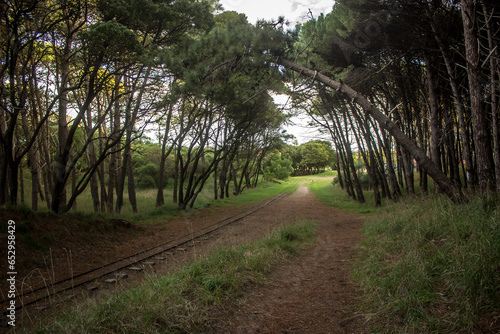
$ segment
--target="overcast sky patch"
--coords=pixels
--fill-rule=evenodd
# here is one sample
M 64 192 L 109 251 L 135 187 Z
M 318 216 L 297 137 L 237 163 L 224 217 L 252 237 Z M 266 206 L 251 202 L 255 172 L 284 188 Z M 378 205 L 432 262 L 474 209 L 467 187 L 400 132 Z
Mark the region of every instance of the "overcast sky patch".
M 257 20 L 262 19 L 271 20 L 283 16 L 294 25 L 297 22 L 302 22 L 306 21 L 311 17 L 307 17 L 310 9 L 314 17 L 316 17 L 322 13 L 326 13 L 330 12 L 334 2 L 333 0 L 296 0 L 292 1 L 282 0 L 255 0 L 251 1 L 245 0 L 219 0 L 225 10 L 230 10 L 246 14 L 250 23 L 255 23 Z

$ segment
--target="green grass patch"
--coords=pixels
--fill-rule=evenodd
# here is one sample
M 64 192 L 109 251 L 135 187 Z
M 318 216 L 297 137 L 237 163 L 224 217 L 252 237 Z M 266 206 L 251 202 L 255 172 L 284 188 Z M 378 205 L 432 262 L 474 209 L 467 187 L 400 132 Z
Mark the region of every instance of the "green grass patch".
M 333 185 L 331 180 L 321 180 L 312 182 L 309 184 L 309 188 L 324 205 L 335 207 L 345 212 L 365 214 L 366 213 L 375 213 L 381 210 L 374 205 L 374 198 L 373 191 L 363 191 L 366 202 L 365 204 L 361 204 L 349 197 L 344 190 L 343 190 L 337 185 Z
M 172 202 L 172 189 L 168 188 L 164 189 L 165 205 L 161 207 L 155 207 L 157 191 L 156 189 L 137 189 L 136 193 L 138 213 L 134 214 L 130 205 L 127 192 L 124 193 L 124 204 L 120 214 L 104 212 L 96 213 L 95 214 L 89 187 L 77 198 L 77 209 L 69 212 L 79 215 L 87 216 L 87 220 L 97 216 L 103 219 L 121 218 L 141 225 L 162 222 L 170 220 L 182 214 L 186 214 L 190 209 L 183 212 L 179 211 L 177 204 Z M 250 189 L 246 188 L 242 194 L 237 196 L 232 195 L 228 198 L 216 200 L 213 199 L 214 195 L 213 181 L 209 181 L 198 196 L 193 209 L 201 209 L 208 206 L 219 208 L 234 207 L 257 203 L 282 193 L 293 193 L 302 182 L 314 180 L 320 177 L 334 176 L 335 172 L 327 171 L 320 174 L 308 176 L 292 177 L 287 180 L 279 180 L 272 182 L 261 180 L 256 188 Z M 18 205 L 15 209 L 22 212 L 25 216 L 33 214 L 30 207 L 26 205 Z M 39 206 L 39 213 L 46 213 L 48 210 L 44 202 L 40 201 Z M 30 182 L 26 181 L 26 187 L 30 186 Z M 29 194 L 26 189 L 24 193 Z
M 202 333 L 210 308 L 224 303 L 236 301 L 251 284 L 263 283 L 275 264 L 299 253 L 303 244 L 312 242 L 316 228 L 315 222 L 308 220 L 288 224 L 259 242 L 236 247 L 219 249 L 206 259 L 198 261 L 173 274 L 160 277 L 152 277 L 145 283 L 140 286 L 121 293 L 109 295 L 97 301 L 91 301 L 70 311 L 64 312 L 56 316 L 52 323 L 39 325 L 30 332 L 41 333 Z
M 359 260 L 354 274 L 364 290 L 363 302 L 366 313 L 374 315 L 374 330 L 382 332 L 431 333 L 470 332 L 481 317 L 500 311 L 500 197 L 477 198 L 464 205 L 455 205 L 446 198 L 434 196 L 426 199 L 407 200 L 387 206 L 384 213 L 370 219 L 365 225 L 363 231 L 365 239 L 360 248 Z
M 237 196 L 231 196 L 227 198 L 215 200 L 213 198 L 213 188 L 209 186 L 200 194 L 199 198 L 195 204 L 194 209 L 202 209 L 206 207 L 217 208 L 228 208 L 256 204 L 283 193 L 290 194 L 296 191 L 299 186 L 305 182 L 309 182 L 318 178 L 334 176 L 336 172 L 327 171 L 320 174 L 308 176 L 291 177 L 286 180 L 277 180 L 273 182 L 263 181 L 259 183 L 258 187 L 250 189 L 245 189 L 243 193 Z M 124 218 L 137 223 L 146 224 L 170 219 L 182 213 L 177 209 L 175 204 L 168 204 L 159 208 L 155 208 L 151 203 L 141 208 L 141 212 L 135 215 L 131 214 L 123 216 Z M 154 204 L 154 198 L 150 200 Z M 186 212 L 190 212 L 189 208 Z M 143 191 L 145 194 L 147 191 Z

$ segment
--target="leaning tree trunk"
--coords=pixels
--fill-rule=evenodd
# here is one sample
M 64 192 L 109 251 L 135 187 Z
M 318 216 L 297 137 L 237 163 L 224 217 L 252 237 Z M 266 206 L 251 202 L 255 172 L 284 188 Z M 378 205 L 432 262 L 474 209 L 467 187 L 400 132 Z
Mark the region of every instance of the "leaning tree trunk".
M 404 147 L 427 172 L 434 181 L 452 201 L 459 203 L 466 201 L 466 199 L 460 188 L 454 185 L 431 159 L 426 156 L 425 152 L 412 141 L 400 130 L 398 126 L 380 111 L 362 95 L 344 83 L 338 82 L 322 74 L 304 67 L 282 58 L 278 58 L 278 63 L 297 72 L 315 79 L 331 88 L 344 94 L 362 107 L 364 111 L 376 120 L 382 128 L 388 131 L 400 145 Z

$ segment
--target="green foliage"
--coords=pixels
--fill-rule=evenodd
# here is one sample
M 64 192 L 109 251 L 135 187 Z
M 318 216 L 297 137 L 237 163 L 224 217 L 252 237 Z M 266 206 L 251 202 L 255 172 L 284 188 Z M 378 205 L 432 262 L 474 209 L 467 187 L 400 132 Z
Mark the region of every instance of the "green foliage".
M 443 198 L 433 198 L 408 201 L 387 207 L 386 213 L 369 221 L 364 228 L 365 240 L 360 250 L 360 260 L 357 265 L 356 276 L 365 291 L 364 303 L 367 311 L 376 315 L 376 322 L 382 331 L 415 333 L 428 332 L 470 332 L 478 319 L 500 309 L 500 212 L 500 200 L 497 196 L 472 199 L 470 203 L 458 206 Z
M 149 189 L 157 187 L 157 179 L 159 171 L 159 167 L 149 161 L 147 164 L 135 169 L 135 173 L 137 174 L 137 181 L 136 186 L 141 189 Z
M 163 0 L 158 1 L 146 0 L 100 0 L 98 3 L 104 21 L 116 20 L 121 24 L 135 30 L 150 33 L 156 33 L 159 31 L 164 31 L 168 32 L 162 38 L 157 41 L 172 44 L 179 41 L 183 36 L 186 31 L 197 31 L 210 29 L 213 24 L 213 17 L 211 14 L 211 4 L 207 1 L 177 0 L 179 1 Z
M 282 158 L 280 152 L 276 153 L 272 153 L 267 159 L 264 177 L 268 180 L 275 179 L 282 180 L 286 180 L 291 174 L 293 172 L 292 163 L 290 160 Z
M 256 243 L 230 248 L 222 248 L 215 251 L 209 258 L 197 261 L 173 274 L 160 277 L 152 277 L 141 286 L 107 296 L 98 301 L 90 301 L 73 309 L 59 314 L 53 324 L 42 324 L 30 332 L 39 333 L 176 333 L 204 333 L 204 325 L 208 319 L 208 312 L 211 307 L 234 302 L 249 285 L 261 282 L 277 263 L 299 253 L 301 246 L 305 243 L 312 241 L 316 228 L 315 222 L 307 220 L 296 222 L 286 225 L 268 237 Z
M 300 165 L 304 166 L 307 168 L 321 169 L 326 167 L 333 162 L 334 158 L 334 152 L 331 147 L 331 143 L 323 141 L 313 141 L 301 145 L 300 147 L 302 158 Z
M 283 152 L 283 157 L 292 161 L 292 165 L 295 171 L 294 175 L 300 175 L 315 174 L 329 166 L 336 164 L 336 156 L 331 146 L 331 142 L 317 140 L 305 143 L 298 146 L 287 145 L 280 150 Z
M 96 57 L 101 57 L 105 55 L 110 59 L 122 59 L 128 56 L 130 62 L 131 61 L 130 56 L 139 55 L 144 51 L 135 34 L 126 27 L 114 20 L 106 22 L 98 22 L 92 25 L 86 30 L 81 33 L 81 38 L 87 45 L 90 54 L 94 55 Z

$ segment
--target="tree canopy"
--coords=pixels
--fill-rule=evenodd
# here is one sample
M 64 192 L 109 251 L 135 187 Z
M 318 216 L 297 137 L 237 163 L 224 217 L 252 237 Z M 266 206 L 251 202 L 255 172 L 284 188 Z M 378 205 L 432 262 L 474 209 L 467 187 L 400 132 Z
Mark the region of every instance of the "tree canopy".
M 500 76 L 498 42 L 500 26 L 498 6 L 494 1 L 412 1 L 374 0 L 336 1 L 329 13 L 322 14 L 287 31 L 285 21 L 249 23 L 243 14 L 223 11 L 218 1 L 112 0 L 57 2 L 44 0 L 28 1 L 2 1 L 0 23 L 0 204 L 24 202 L 24 171 L 28 170 L 31 187 L 31 207 L 37 211 L 40 199 L 55 213 L 75 208 L 78 198 L 89 186 L 95 211 L 120 212 L 127 191 L 131 206 L 137 211 L 135 184 L 157 187 L 156 205 L 165 205 L 163 190 L 172 178 L 173 200 L 181 209 L 193 205 L 206 183 L 213 182 L 215 198 L 226 197 L 257 185 L 260 176 L 279 159 L 265 160 L 279 149 L 295 169 L 320 170 L 331 164 L 339 171 L 339 182 L 354 199 L 365 201 L 358 174 L 366 172 L 378 205 L 384 197 L 397 200 L 405 189 L 410 196 L 415 196 L 414 173 L 418 172 L 421 192 L 430 192 L 429 175 L 436 185 L 433 189 L 461 202 L 464 190 L 487 192 L 500 190 L 500 145 L 498 105 Z M 299 149 L 282 147 L 288 135 L 282 131 L 290 115 L 275 104 L 273 94 L 290 94 L 293 110 L 302 112 L 331 139 L 328 143 L 319 141 L 303 144 Z M 139 147 L 149 140 L 154 142 L 155 159 L 147 162 L 138 159 Z M 356 167 L 355 156 L 364 163 L 364 172 Z

